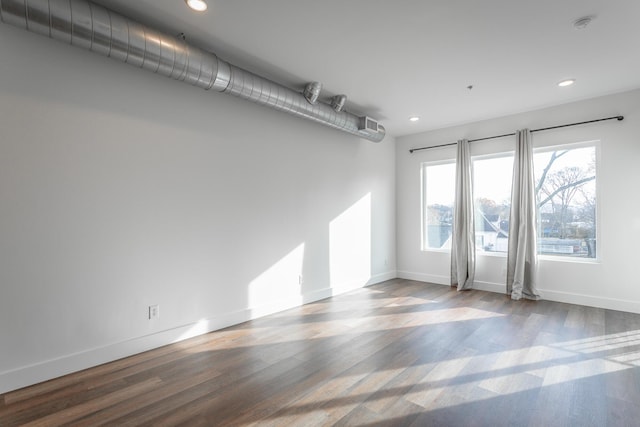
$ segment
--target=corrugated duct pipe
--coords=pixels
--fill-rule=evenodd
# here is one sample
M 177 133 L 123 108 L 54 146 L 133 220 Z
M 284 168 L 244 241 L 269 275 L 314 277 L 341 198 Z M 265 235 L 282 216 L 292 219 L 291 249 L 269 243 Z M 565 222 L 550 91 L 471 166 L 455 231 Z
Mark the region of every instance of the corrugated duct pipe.
M 110 10 L 83 0 L 0 0 L 0 17 L 2 21 L 57 40 L 63 41 L 150 71 L 203 88 L 230 94 L 338 129 L 375 142 L 381 141 L 385 135 L 385 128 L 370 119 L 342 111 L 337 111 L 328 104 L 321 102 L 311 103 L 300 93 L 223 61 L 215 55 L 188 44 L 179 38 L 167 35 L 129 19 Z

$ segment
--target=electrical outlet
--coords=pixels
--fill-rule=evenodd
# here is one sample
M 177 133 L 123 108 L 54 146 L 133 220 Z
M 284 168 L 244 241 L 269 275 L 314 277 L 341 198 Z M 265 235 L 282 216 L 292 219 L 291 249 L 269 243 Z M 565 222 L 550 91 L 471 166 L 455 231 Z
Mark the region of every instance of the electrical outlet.
M 155 304 L 157 305 L 152 305 L 148 307 L 148 316 L 149 320 L 156 319 L 160 318 L 159 317 L 159 305 Z
M 299 285 L 301 285 L 305 282 L 304 281 L 303 275 L 299 275 Z
M 385 258 L 384 261 L 384 265 L 388 267 L 388 259 Z

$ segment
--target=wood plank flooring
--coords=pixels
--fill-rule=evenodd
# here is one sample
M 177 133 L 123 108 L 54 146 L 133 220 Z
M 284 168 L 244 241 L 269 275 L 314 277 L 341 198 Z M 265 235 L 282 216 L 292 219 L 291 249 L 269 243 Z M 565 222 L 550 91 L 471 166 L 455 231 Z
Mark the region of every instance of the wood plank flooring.
M 640 315 L 545 301 L 512 301 L 503 295 L 479 291 L 457 292 L 447 287 L 397 279 L 198 337 L 0 396 L 0 426 L 114 425 L 121 426 L 327 426 L 635 426 L 640 424 Z

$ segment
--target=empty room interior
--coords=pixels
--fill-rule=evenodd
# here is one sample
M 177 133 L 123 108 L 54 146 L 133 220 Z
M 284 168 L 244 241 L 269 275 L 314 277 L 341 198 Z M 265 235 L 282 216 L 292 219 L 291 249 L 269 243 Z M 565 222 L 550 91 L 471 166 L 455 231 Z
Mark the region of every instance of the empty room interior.
M 0 0 L 0 425 L 400 426 L 631 426 L 640 420 L 640 166 L 640 3 L 636 0 L 405 0 L 401 1 L 219 0 Z

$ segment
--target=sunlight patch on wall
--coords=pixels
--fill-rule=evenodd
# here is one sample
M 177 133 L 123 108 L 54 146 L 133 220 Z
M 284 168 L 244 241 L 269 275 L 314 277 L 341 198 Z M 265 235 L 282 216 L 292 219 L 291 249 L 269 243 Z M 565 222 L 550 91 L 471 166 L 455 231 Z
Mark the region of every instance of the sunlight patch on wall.
M 173 341 L 174 343 L 182 341 L 186 339 L 190 338 L 210 332 L 210 324 L 209 320 L 205 319 L 201 319 L 190 327 L 187 331 L 181 334 L 178 338 Z
M 329 227 L 330 237 L 330 287 L 347 289 L 365 286 L 371 277 L 371 193 L 368 193 L 331 222 Z
M 261 316 L 273 313 L 282 309 L 297 305 L 302 304 L 303 298 L 301 290 L 305 244 L 302 243 L 270 267 L 264 272 L 250 282 L 248 289 L 249 307 L 252 312 L 252 317 Z

